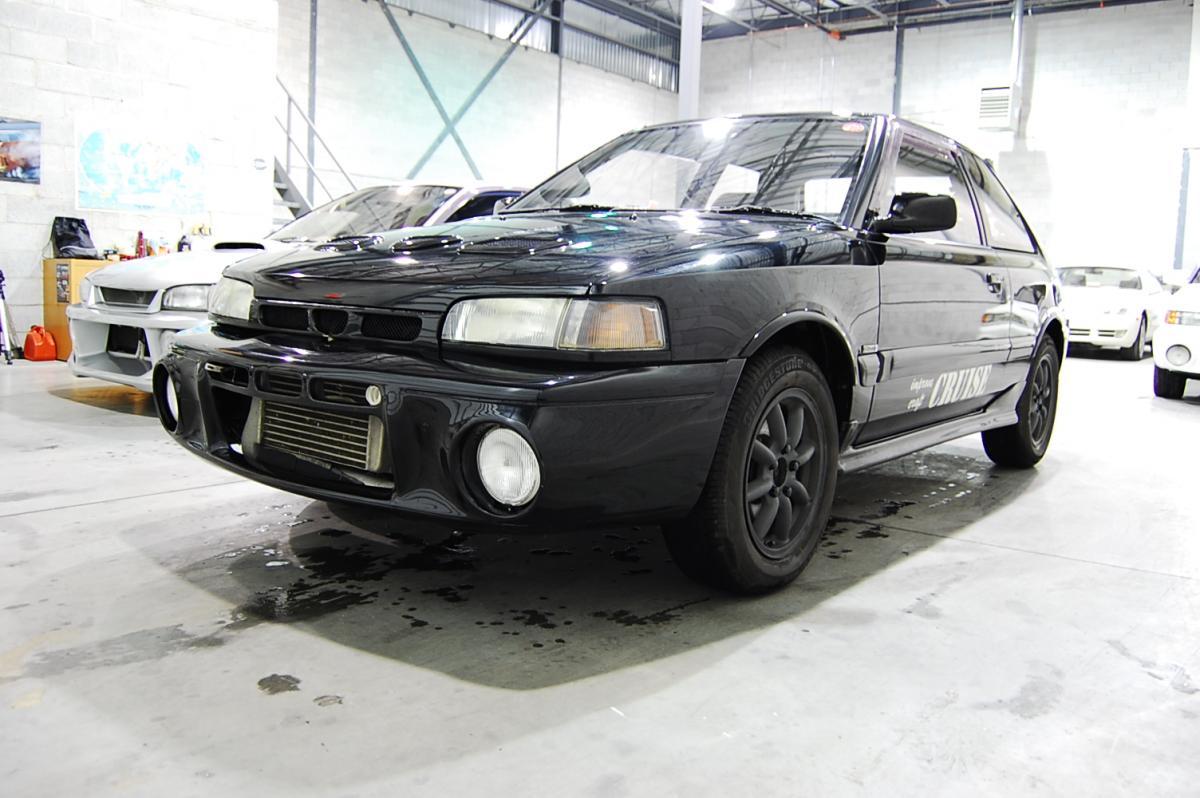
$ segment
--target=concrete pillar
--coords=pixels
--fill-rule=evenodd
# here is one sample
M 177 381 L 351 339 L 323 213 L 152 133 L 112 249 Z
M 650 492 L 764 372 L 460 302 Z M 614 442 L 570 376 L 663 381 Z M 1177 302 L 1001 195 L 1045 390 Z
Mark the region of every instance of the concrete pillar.
M 699 95 L 702 28 L 702 11 L 701 0 L 681 0 L 680 57 L 678 86 L 679 104 L 679 118 L 684 119 L 696 118 L 699 114 Z

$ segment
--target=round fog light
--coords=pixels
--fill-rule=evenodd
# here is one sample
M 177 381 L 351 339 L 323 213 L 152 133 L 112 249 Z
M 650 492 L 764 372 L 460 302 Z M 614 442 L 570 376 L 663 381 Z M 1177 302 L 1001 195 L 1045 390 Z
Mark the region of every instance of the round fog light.
M 1191 358 L 1191 353 L 1187 346 L 1181 345 L 1172 345 L 1166 351 L 1165 356 L 1169 363 L 1175 366 L 1184 366 Z
M 529 503 L 540 489 L 540 468 L 535 454 L 529 443 L 519 433 L 504 427 L 496 427 L 485 434 L 479 444 L 477 452 L 477 466 L 480 479 L 488 494 L 496 501 L 506 506 L 517 507 Z

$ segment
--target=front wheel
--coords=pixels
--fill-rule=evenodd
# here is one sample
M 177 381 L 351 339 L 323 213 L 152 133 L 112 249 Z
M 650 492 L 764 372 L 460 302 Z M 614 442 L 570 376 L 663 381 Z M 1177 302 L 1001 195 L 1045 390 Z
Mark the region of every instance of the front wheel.
M 1048 447 L 1056 416 L 1059 370 L 1060 362 L 1056 344 L 1048 336 L 1041 341 L 1035 352 L 1026 386 L 1017 404 L 1018 422 L 1010 426 L 982 432 L 984 449 L 989 458 L 999 465 L 1018 468 L 1030 468 L 1042 459 Z
M 1185 391 L 1187 378 L 1181 374 L 1155 366 L 1153 386 L 1155 395 L 1161 398 L 1176 399 L 1181 399 Z
M 698 504 L 686 520 L 663 527 L 667 545 L 675 562 L 691 579 L 736 593 L 757 594 L 780 588 L 794 580 L 812 558 L 830 514 L 837 474 L 838 439 L 835 409 L 828 383 L 817 365 L 805 352 L 788 348 L 773 348 L 754 357 L 747 365 L 730 404 L 708 479 Z
M 1137 337 L 1131 346 L 1125 349 L 1121 350 L 1121 355 L 1125 360 L 1139 361 L 1143 358 L 1145 349 L 1147 330 L 1147 321 L 1145 316 L 1141 316 Z

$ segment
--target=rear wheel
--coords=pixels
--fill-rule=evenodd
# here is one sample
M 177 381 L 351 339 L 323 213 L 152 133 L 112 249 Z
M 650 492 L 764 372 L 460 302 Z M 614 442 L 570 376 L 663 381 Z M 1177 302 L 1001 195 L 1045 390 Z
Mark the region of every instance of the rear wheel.
M 1055 343 L 1047 336 L 1041 342 L 1035 352 L 1027 382 L 1017 406 L 1018 422 L 1010 426 L 986 431 L 982 435 L 985 451 L 991 460 L 1000 465 L 1019 468 L 1029 468 L 1041 460 L 1047 449 L 1053 429 L 1056 412 L 1060 361 Z
M 1145 316 L 1143 315 L 1140 320 L 1138 333 L 1136 339 L 1130 347 L 1121 350 L 1121 356 L 1127 360 L 1139 361 L 1143 358 L 1146 343 L 1147 327 L 1147 321 Z
M 667 545 L 674 560 L 688 576 L 703 583 L 739 593 L 762 593 L 784 586 L 796 578 L 813 555 L 829 516 L 836 482 L 838 446 L 836 416 L 830 389 L 818 366 L 802 350 L 774 348 L 756 356 L 747 365 L 733 397 L 702 497 L 687 520 L 664 527 Z
M 1155 395 L 1162 398 L 1175 399 L 1181 399 L 1185 392 L 1187 377 L 1175 372 L 1155 366 L 1153 387 Z

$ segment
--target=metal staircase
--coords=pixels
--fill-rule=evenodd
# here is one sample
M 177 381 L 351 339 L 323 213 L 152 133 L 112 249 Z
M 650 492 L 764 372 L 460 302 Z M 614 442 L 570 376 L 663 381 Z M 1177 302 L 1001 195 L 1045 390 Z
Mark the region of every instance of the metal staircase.
M 310 210 L 315 206 L 357 189 L 355 181 L 338 160 L 314 123 L 277 75 L 276 80 L 285 101 L 284 117 L 276 116 L 275 120 L 284 136 L 282 159 L 277 155 L 274 160 L 275 220 L 277 224 L 282 224 Z M 327 160 L 330 166 L 316 166 L 318 150 L 322 151 L 322 163 Z

